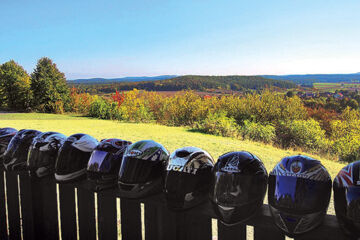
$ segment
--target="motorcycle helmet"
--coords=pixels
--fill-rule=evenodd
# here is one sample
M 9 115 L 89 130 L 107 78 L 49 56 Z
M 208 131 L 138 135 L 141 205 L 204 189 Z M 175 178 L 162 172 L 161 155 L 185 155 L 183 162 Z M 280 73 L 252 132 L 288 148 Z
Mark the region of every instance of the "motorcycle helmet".
M 175 150 L 170 156 L 170 159 L 166 169 L 164 190 L 168 208 L 174 210 L 183 210 L 191 208 L 203 202 L 208 199 L 211 175 L 211 171 L 214 164 L 214 161 L 210 154 L 200 148 L 194 147 L 186 147 Z
M 0 163 L 2 163 L 2 157 L 5 152 L 10 141 L 15 135 L 17 132 L 17 130 L 13 128 L 0 128 Z
M 55 169 L 55 179 L 59 182 L 63 182 L 72 181 L 82 177 L 86 174 L 86 167 L 92 152 L 98 144 L 97 140 L 91 136 L 86 134 L 75 134 L 68 137 L 60 149 L 56 160 Z
M 210 198 L 213 208 L 220 221 L 226 225 L 232 225 L 241 223 L 252 217 L 263 204 L 263 200 L 266 193 L 268 176 L 267 170 L 261 160 L 251 153 L 244 151 L 238 152 L 231 152 L 221 155 L 213 168 L 211 185 Z
M 349 237 L 357 239 L 360 238 L 360 160 L 355 162 L 351 163 L 342 169 L 334 179 L 333 187 L 334 193 L 334 202 L 336 215 L 340 225 L 344 231 Z
M 144 141 L 139 141 L 130 145 L 126 150 L 123 157 L 120 169 L 118 182 L 120 197 L 129 198 L 142 198 L 142 197 L 161 192 L 163 187 L 163 179 L 165 168 L 169 158 L 169 152 L 160 144 L 151 140 L 142 140 Z
M 117 182 L 116 180 L 118 175 L 122 158 L 127 146 L 131 144 L 131 142 L 113 138 L 114 139 L 106 139 L 102 140 L 92 153 L 89 161 L 87 167 L 87 177 L 95 191 L 113 187 L 116 186 Z
M 283 158 L 275 167 L 271 172 L 269 178 L 269 183 L 268 200 L 271 213 L 276 225 L 288 235 L 292 236 L 310 231 L 321 224 L 326 213 L 330 199 L 332 186 L 330 176 L 327 170 L 319 161 L 309 157 L 300 155 Z
M 27 166 L 26 164 L 28 153 L 29 148 L 34 138 L 42 132 L 35 130 L 24 129 L 17 132 L 16 134 L 11 140 L 3 156 L 4 163 L 3 161 L 4 166 L 7 171 L 21 171 L 26 170 Z
M 54 173 L 55 167 L 56 158 L 59 150 L 62 145 L 66 140 L 66 136 L 62 134 L 55 132 L 44 132 L 35 137 L 29 149 L 27 161 L 27 165 L 29 172 L 31 176 L 43 177 Z

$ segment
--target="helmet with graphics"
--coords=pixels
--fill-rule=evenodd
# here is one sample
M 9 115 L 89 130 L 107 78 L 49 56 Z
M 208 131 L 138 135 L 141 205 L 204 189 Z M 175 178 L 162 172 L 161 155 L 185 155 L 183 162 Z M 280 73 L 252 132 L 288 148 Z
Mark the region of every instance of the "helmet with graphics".
M 270 173 L 269 180 L 268 201 L 272 216 L 277 226 L 290 236 L 307 232 L 320 225 L 326 213 L 330 199 L 331 193 L 331 179 L 329 174 L 325 167 L 319 161 L 309 157 L 300 155 L 283 158 Z
M 73 181 L 78 179 L 86 175 L 86 170 L 88 162 L 92 152 L 98 144 L 97 140 L 91 136 L 86 134 L 75 134 L 68 137 L 60 149 L 56 160 L 55 169 L 55 179 L 59 182 L 64 182 Z
M 215 212 L 219 220 L 226 225 L 231 225 L 241 223 L 252 217 L 262 206 L 267 187 L 268 173 L 262 161 L 256 156 L 251 153 L 244 151 L 238 152 L 231 152 L 221 155 L 213 168 L 212 175 L 212 182 L 210 194 L 210 198 Z
M 211 175 L 211 171 L 214 164 L 214 161 L 210 154 L 200 148 L 194 147 L 186 147 L 175 150 L 170 156 L 170 159 L 166 169 L 165 178 L 165 185 L 164 190 L 168 207 L 173 210 L 184 210 L 195 206 L 203 202 L 208 199 Z
M 33 139 L 41 133 L 40 131 L 28 129 L 23 129 L 18 131 L 14 137 L 13 137 L 8 145 L 7 149 L 3 156 L 3 162 L 4 166 L 7 171 L 23 171 L 27 169 L 27 161 L 28 151 Z
M 109 139 L 103 139 L 95 149 L 92 153 L 89 161 L 87 167 L 87 176 L 88 180 L 92 183 L 91 186 L 97 191 L 116 186 L 118 174 L 123 155 L 127 147 L 132 142 L 114 138 Z
M 160 144 L 152 140 L 144 140 L 131 144 L 124 153 L 119 173 L 118 184 L 120 196 L 127 198 L 140 198 L 161 192 L 163 187 L 163 179 L 165 168 L 169 159 L 169 152 Z
M 17 130 L 13 128 L 0 128 L 0 165 L 2 162 L 2 157 L 6 150 L 8 145 L 11 140 L 15 135 L 17 132 Z
M 356 239 L 360 238 L 360 160 L 355 162 L 351 163 L 342 169 L 338 174 L 334 180 L 333 186 L 334 194 L 334 202 L 336 214 L 340 225 L 346 234 L 351 238 Z
M 54 175 L 56 158 L 59 150 L 65 141 L 67 137 L 61 133 L 53 132 L 45 132 L 40 134 L 34 138 L 32 144 L 30 145 L 27 160 L 27 165 L 29 172 L 31 176 L 42 177 L 52 174 Z

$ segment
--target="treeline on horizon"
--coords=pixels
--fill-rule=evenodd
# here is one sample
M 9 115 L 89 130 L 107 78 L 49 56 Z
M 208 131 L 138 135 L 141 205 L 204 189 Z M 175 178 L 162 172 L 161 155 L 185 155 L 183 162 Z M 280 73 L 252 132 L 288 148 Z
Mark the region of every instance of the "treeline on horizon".
M 210 76 L 190 75 L 186 75 L 164 80 L 137 82 L 127 82 L 109 83 L 103 84 L 99 83 L 95 84 L 73 84 L 68 80 L 68 84 L 91 94 L 102 93 L 113 93 L 116 91 L 126 91 L 136 89 L 151 91 L 175 91 L 188 90 L 205 91 L 211 89 L 215 89 L 239 91 L 248 90 L 246 89 L 261 90 L 270 87 L 276 87 L 286 89 L 295 88 L 296 84 L 290 81 L 276 80 L 264 78 L 260 76 L 241 76 L 237 75 L 225 76 Z

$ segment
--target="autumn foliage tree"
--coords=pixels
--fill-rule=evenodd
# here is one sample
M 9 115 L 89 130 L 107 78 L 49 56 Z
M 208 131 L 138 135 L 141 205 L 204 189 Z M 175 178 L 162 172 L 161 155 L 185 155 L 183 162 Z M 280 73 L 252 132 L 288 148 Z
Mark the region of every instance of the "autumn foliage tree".
M 29 110 L 30 105 L 32 96 L 32 93 L 30 89 L 30 77 L 22 67 L 14 61 L 12 60 L 0 65 L 0 107 L 11 110 L 20 111 Z
M 70 110 L 71 112 L 87 114 L 89 112 L 91 103 L 93 102 L 95 97 L 90 95 L 89 93 L 83 93 L 79 92 L 79 90 L 74 87 L 73 87 L 70 92 Z
M 116 93 L 112 95 L 112 99 L 119 104 L 118 105 L 118 106 L 122 106 L 120 105 L 123 103 L 125 99 L 125 94 L 123 93 L 121 93 L 116 90 Z
M 32 81 L 31 86 L 34 96 L 33 100 L 33 104 L 36 110 L 43 112 L 50 112 L 61 113 L 64 111 L 64 107 L 68 107 L 70 99 L 69 95 L 69 91 L 64 73 L 60 72 L 55 64 L 50 58 L 44 57 L 39 60 L 35 69 L 31 76 Z

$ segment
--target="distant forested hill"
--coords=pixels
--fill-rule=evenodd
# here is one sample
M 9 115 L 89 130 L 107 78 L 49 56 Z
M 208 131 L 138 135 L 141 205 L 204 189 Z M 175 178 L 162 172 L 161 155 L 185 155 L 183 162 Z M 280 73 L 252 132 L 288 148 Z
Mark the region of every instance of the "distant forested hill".
M 69 80 L 68 82 L 72 84 L 103 84 L 121 82 L 131 82 L 148 81 L 152 81 L 168 79 L 173 78 L 178 76 L 176 75 L 160 75 L 162 76 L 146 77 L 147 76 L 139 77 L 133 77 L 113 78 L 108 79 L 102 78 L 97 78 L 83 79 L 79 79 Z
M 263 75 L 263 77 L 271 79 L 284 80 L 286 80 L 294 82 L 297 84 L 310 85 L 315 82 L 359 82 L 360 80 L 360 73 L 356 73 L 354 74 L 318 74 L 296 75 Z
M 170 91 L 189 90 L 187 89 L 202 91 L 209 89 L 223 89 L 239 91 L 239 90 L 252 89 L 258 90 L 273 86 L 281 88 L 292 88 L 297 87 L 295 83 L 288 81 L 268 79 L 260 76 L 240 76 L 236 75 L 232 76 L 208 76 L 186 75 L 164 80 L 136 82 L 122 82 L 107 84 L 70 84 L 76 87 L 91 93 L 99 93 L 97 92 L 108 93 L 115 92 L 115 90 L 131 90 L 135 88 L 151 91 Z

